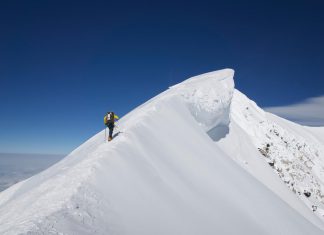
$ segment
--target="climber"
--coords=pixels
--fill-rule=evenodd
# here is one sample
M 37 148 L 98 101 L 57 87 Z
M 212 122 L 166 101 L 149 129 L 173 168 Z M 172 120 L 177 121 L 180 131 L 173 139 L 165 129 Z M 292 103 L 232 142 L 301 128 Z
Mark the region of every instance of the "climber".
M 107 112 L 107 113 L 104 117 L 104 124 L 108 127 L 109 131 L 108 141 L 111 141 L 112 139 L 113 130 L 115 126 L 115 120 L 119 119 L 119 117 L 118 116 L 113 113 L 115 112 Z

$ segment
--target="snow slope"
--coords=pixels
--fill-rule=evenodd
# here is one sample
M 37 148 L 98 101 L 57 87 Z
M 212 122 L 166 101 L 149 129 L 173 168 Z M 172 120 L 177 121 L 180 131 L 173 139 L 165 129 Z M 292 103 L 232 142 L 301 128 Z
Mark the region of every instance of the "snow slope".
M 104 142 L 104 130 L 91 138 L 61 161 L 45 171 L 11 187 L 0 194 L 0 234 L 323 234 L 324 226 L 321 210 L 312 211 L 309 207 L 316 202 L 320 209 L 320 198 L 315 196 L 306 198 L 293 192 L 284 182 L 289 172 L 282 177 L 278 177 L 276 167 L 283 167 L 281 160 L 289 159 L 291 168 L 296 165 L 294 173 L 302 176 L 304 167 L 301 161 L 295 161 L 294 154 L 300 153 L 293 146 L 287 147 L 285 141 L 292 145 L 298 143 L 307 145 L 303 151 L 303 157 L 311 159 L 314 164 L 305 181 L 297 177 L 290 179 L 295 181 L 295 190 L 309 189 L 322 189 L 321 170 L 323 166 L 323 142 L 318 141 L 323 132 L 315 134 L 306 128 L 289 122 L 264 112 L 240 92 L 234 89 L 233 70 L 225 69 L 191 78 L 169 89 L 135 109 L 119 121 L 115 139 L 108 143 Z M 267 162 L 274 160 L 279 161 L 272 168 Z M 268 150 L 264 149 L 269 144 Z

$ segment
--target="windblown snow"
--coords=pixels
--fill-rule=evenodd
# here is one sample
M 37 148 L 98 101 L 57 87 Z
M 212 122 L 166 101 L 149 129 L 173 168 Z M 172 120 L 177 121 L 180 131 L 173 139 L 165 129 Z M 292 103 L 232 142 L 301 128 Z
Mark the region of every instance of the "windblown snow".
M 322 128 L 311 128 L 298 125 L 263 111 L 256 104 L 234 88 L 234 72 L 230 68 L 194 77 L 174 86 L 132 111 L 120 120 L 113 141 L 108 143 L 104 141 L 104 130 L 99 133 L 80 146 L 61 161 L 48 169 L 0 193 L 0 234 L 257 234 L 324 234 L 324 132 Z

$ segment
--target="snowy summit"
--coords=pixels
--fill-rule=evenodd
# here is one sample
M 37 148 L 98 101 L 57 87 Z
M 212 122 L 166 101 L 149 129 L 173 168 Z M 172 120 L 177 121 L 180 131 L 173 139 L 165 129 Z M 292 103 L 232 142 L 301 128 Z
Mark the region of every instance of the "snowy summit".
M 104 130 L 87 141 L 58 163 L 43 172 L 15 185 L 0 193 L 0 234 L 185 234 L 286 234 L 324 234 L 324 129 L 301 126 L 265 112 L 244 95 L 234 88 L 234 72 L 230 68 L 194 77 L 174 86 L 135 109 L 119 121 L 115 138 L 109 143 L 104 141 Z

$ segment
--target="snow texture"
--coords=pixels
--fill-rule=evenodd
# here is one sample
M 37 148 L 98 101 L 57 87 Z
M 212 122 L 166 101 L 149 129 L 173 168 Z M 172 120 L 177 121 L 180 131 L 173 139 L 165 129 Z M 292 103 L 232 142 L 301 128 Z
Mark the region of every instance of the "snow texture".
M 119 121 L 114 140 L 108 143 L 104 141 L 104 130 L 97 134 L 52 167 L 0 193 L 0 234 L 263 234 L 324 234 L 323 211 L 323 147 L 324 131 L 319 129 L 303 127 L 262 111 L 253 101 L 234 89 L 233 72 L 230 68 L 194 77 L 174 86 L 135 109 Z M 303 189 L 312 194 L 308 197 L 303 194 Z M 318 207 L 314 212 L 312 206 Z

